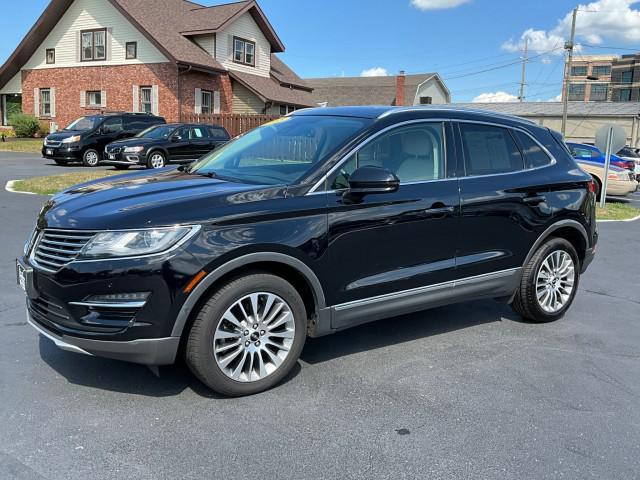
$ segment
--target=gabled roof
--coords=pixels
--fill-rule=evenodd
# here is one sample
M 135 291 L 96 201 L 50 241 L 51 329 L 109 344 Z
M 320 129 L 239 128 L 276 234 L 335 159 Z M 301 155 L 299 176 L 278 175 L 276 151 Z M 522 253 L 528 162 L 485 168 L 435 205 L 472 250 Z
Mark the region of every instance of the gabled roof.
M 241 15 L 249 12 L 270 42 L 273 53 L 284 51 L 284 46 L 255 0 L 248 0 L 226 4 L 206 7 L 187 0 L 170 0 L 154 1 L 150 9 L 150 0 L 104 0 L 109 2 L 119 11 L 157 48 L 172 62 L 185 64 L 212 71 L 226 71 L 219 62 L 188 38 L 196 34 L 218 32 Z M 66 12 L 74 0 L 51 0 L 46 9 L 10 57 L 0 69 L 0 88 L 7 83 L 22 67 L 29 59 Z
M 397 76 L 379 76 L 377 77 L 343 77 L 313 78 L 305 79 L 308 86 L 314 89 L 314 99 L 317 103 L 328 102 L 328 106 L 369 105 L 395 105 Z M 412 103 L 421 84 L 435 77 L 448 95 L 448 90 L 436 73 L 425 73 L 405 76 L 405 102 Z
M 310 91 L 313 89 L 282 61 L 275 54 L 271 54 L 271 75 L 284 86 L 293 86 Z

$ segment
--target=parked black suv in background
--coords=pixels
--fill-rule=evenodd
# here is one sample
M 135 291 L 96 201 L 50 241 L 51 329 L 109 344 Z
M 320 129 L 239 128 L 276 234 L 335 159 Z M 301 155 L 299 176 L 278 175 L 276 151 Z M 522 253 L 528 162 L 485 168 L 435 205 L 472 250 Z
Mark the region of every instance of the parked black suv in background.
M 53 159 L 58 165 L 63 165 L 69 162 L 81 161 L 86 166 L 93 167 L 98 165 L 105 147 L 109 143 L 119 139 L 131 137 L 152 126 L 166 123 L 164 118 L 144 113 L 107 113 L 81 117 L 62 130 L 48 135 L 43 142 L 42 154 L 44 158 Z
M 578 167 L 558 134 L 525 120 L 483 112 L 442 107 L 421 108 L 351 107 L 302 110 L 241 136 L 188 167 L 133 173 L 72 187 L 48 200 L 17 264 L 19 282 L 28 295 L 29 323 L 63 349 L 153 365 L 172 364 L 180 351 L 195 374 L 211 388 L 230 396 L 259 392 L 279 382 L 296 363 L 307 336 L 319 336 L 378 319 L 469 299 L 494 298 L 511 304 L 521 316 L 536 323 L 557 320 L 567 311 L 577 292 L 579 280 L 594 256 L 597 239 L 594 190 L 592 178 Z
M 148 168 L 162 168 L 172 162 L 183 163 L 195 160 L 224 144 L 230 139 L 229 133 L 223 127 L 199 124 L 185 124 L 173 123 L 149 128 L 132 138 L 116 141 L 106 146 L 102 163 L 114 165 L 119 169 L 126 169 L 133 165 L 144 165 Z

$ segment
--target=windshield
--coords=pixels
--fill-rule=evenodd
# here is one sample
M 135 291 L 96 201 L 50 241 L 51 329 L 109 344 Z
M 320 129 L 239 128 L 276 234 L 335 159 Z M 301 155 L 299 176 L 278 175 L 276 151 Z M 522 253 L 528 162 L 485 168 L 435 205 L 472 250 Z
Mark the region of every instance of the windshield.
M 154 126 L 146 129 L 136 135 L 136 138 L 163 139 L 167 139 L 176 128 L 175 126 L 161 125 L 159 126 Z
M 323 116 L 290 116 L 276 120 L 253 130 L 200 159 L 189 171 L 204 175 L 214 175 L 222 178 L 229 177 L 242 182 L 269 185 L 292 184 L 304 176 L 315 167 L 321 164 L 341 147 L 348 140 L 371 124 L 371 120 L 360 118 Z
M 91 130 L 101 121 L 101 117 L 95 116 L 88 116 L 86 117 L 81 117 L 69 124 L 64 130 L 83 131 Z

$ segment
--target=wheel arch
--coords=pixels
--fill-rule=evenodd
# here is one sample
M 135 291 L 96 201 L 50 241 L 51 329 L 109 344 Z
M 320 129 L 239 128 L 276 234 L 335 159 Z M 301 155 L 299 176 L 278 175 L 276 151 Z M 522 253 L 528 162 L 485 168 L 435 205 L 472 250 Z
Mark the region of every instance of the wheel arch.
M 167 163 L 171 161 L 170 157 L 167 150 L 164 147 L 160 146 L 154 146 L 149 149 L 149 150 L 146 155 L 148 160 L 153 153 L 158 152 L 162 153 L 165 158 L 165 162 Z
M 583 261 L 590 244 L 587 232 L 584 226 L 576 220 L 566 219 L 557 222 L 548 227 L 538 238 L 529 251 L 523 265 L 527 265 L 530 260 L 541 244 L 549 238 L 554 237 L 559 238 L 563 238 L 571 243 L 577 251 L 580 261 Z
M 196 286 L 182 306 L 174 324 L 171 336 L 180 337 L 188 330 L 189 325 L 202 302 L 206 300 L 217 286 L 229 279 L 253 271 L 261 271 L 274 274 L 290 282 L 302 295 L 309 320 L 318 315 L 320 310 L 326 307 L 325 295 L 320 281 L 313 271 L 302 261 L 292 256 L 275 252 L 259 252 L 244 255 L 231 260 L 212 271 Z

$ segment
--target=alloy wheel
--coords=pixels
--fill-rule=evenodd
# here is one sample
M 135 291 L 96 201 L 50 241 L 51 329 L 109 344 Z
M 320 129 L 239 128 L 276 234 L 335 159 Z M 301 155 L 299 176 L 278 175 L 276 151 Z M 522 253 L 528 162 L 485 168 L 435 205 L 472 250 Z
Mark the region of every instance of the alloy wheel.
M 217 327 L 214 335 L 213 350 L 217 366 L 228 377 L 239 382 L 252 382 L 261 380 L 275 372 L 289 355 L 295 336 L 295 322 L 291 307 L 280 296 L 267 292 L 258 292 L 244 296 L 227 309 Z
M 90 151 L 85 154 L 85 160 L 88 166 L 95 166 L 98 164 L 99 160 L 98 154 L 94 151 Z
M 156 169 L 164 167 L 165 161 L 163 156 L 159 153 L 154 153 L 151 157 L 150 161 L 152 168 Z
M 553 314 L 559 312 L 567 303 L 570 299 L 573 291 L 576 278 L 575 265 L 573 260 L 570 254 L 563 250 L 554 250 L 545 258 L 541 265 L 536 278 L 536 295 L 538 303 L 544 312 Z

